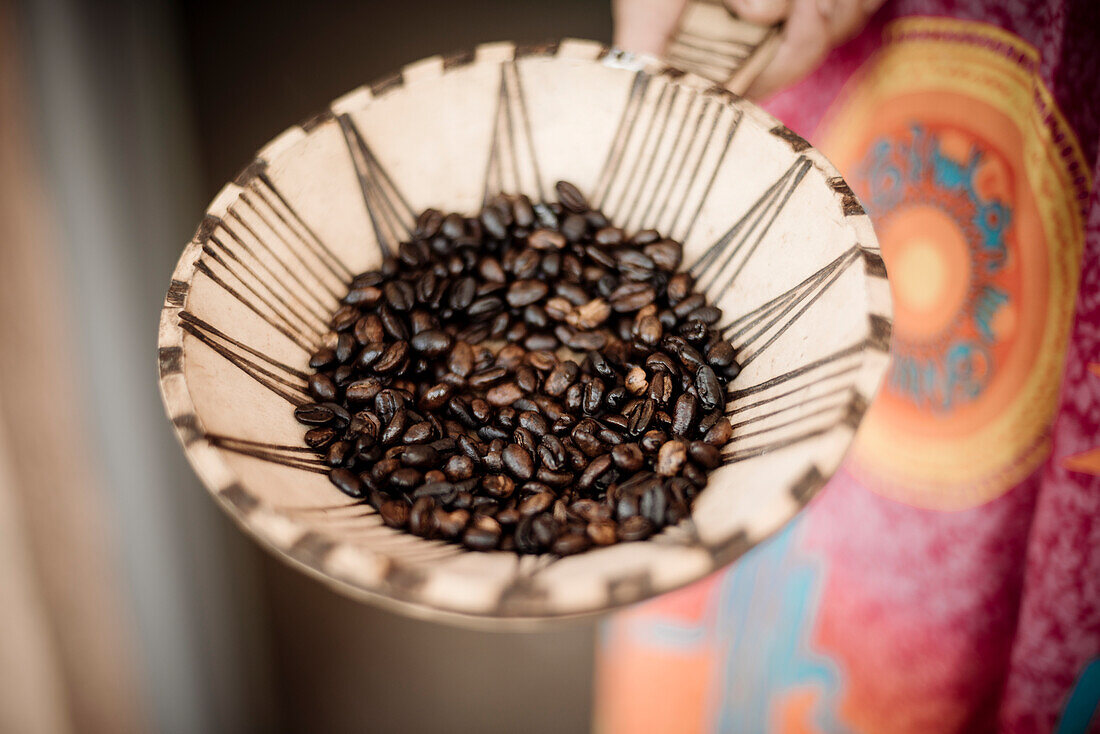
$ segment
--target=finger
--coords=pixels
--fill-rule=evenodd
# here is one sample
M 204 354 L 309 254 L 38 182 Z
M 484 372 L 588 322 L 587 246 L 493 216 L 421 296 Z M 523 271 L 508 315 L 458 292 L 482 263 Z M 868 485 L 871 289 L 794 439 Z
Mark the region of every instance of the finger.
M 614 0 L 613 5 L 614 35 L 614 45 L 625 50 L 662 55 L 669 39 L 675 28 L 686 4 L 686 0 Z
M 726 5 L 741 18 L 751 23 L 756 23 L 762 25 L 772 25 L 786 18 L 790 10 L 790 0 L 725 0 Z
M 747 91 L 746 96 L 757 99 L 766 97 L 804 77 L 820 64 L 831 48 L 830 38 L 825 15 L 818 9 L 819 1 L 824 5 L 827 0 L 794 0 L 791 10 L 782 30 L 780 43 L 771 61 L 754 81 Z

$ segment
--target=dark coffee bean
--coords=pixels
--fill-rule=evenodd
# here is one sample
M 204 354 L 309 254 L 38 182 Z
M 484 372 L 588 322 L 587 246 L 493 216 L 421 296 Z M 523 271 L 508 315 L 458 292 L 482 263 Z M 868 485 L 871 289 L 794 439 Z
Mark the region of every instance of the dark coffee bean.
M 433 209 L 428 209 L 421 213 L 417 220 L 415 231 L 416 236 L 423 239 L 429 239 L 433 237 L 438 233 L 443 222 L 443 214 L 437 210 Z
M 513 433 L 513 443 L 517 444 L 533 455 L 538 445 L 538 439 L 528 429 L 521 427 L 517 427 Z
M 703 365 L 697 371 L 695 381 L 700 403 L 705 410 L 723 409 L 725 405 L 725 399 L 724 390 L 713 370 L 709 365 Z
M 329 477 L 331 482 L 341 491 L 353 498 L 359 499 L 364 496 L 362 483 L 359 477 L 353 472 L 344 468 L 336 468 L 331 471 Z
M 501 534 L 499 530 L 495 533 L 490 530 L 478 527 L 469 527 L 464 533 L 462 543 L 471 550 L 486 552 L 495 549 L 499 543 Z
M 492 387 L 486 394 L 486 398 L 490 404 L 497 407 L 510 405 L 523 396 L 522 390 L 513 381 Z
M 440 231 L 445 236 L 451 239 L 455 239 L 465 234 L 465 223 L 462 217 L 457 214 L 449 214 L 443 219 Z
M 427 390 L 422 397 L 420 403 L 421 407 L 427 410 L 436 410 L 445 404 L 449 400 L 453 393 L 453 389 L 448 383 L 438 383 Z
M 616 466 L 627 471 L 635 471 L 639 469 L 643 466 L 645 458 L 641 448 L 636 444 L 621 444 L 614 447 L 611 454 L 613 460 Z
M 377 374 L 385 374 L 398 371 L 407 363 L 409 348 L 408 342 L 400 341 L 390 345 L 374 364 L 372 368 Z
M 517 226 L 526 228 L 532 226 L 535 222 L 535 214 L 530 199 L 524 195 L 520 195 L 513 200 L 512 205 L 512 214 L 514 221 Z
M 358 308 L 353 306 L 342 306 L 333 316 L 330 323 L 333 329 L 338 332 L 343 332 L 351 329 L 358 320 L 360 316 L 360 312 Z
M 547 484 L 553 487 L 562 487 L 572 483 L 574 477 L 572 473 L 568 472 L 555 472 L 545 467 L 541 467 L 536 471 L 536 476 L 540 482 Z
M 457 311 L 464 311 L 472 304 L 476 294 L 477 288 L 477 283 L 475 279 L 471 277 L 464 277 L 457 280 L 452 287 L 449 298 L 450 306 Z
M 515 489 L 514 481 L 509 477 L 502 475 L 491 475 L 482 480 L 482 485 L 486 493 L 490 496 L 499 499 L 505 499 L 511 496 Z
M 453 341 L 452 337 L 444 331 L 434 329 L 421 332 L 412 337 L 410 341 L 412 348 L 428 357 L 436 357 L 442 355 L 452 348 Z
M 559 250 L 566 245 L 566 238 L 561 233 L 545 228 L 541 228 L 533 231 L 528 237 L 528 245 L 532 248 L 539 251 L 552 251 Z
M 603 400 L 605 387 L 603 382 L 598 378 L 593 378 L 590 382 L 585 385 L 582 406 L 583 411 L 587 414 L 591 415 L 596 413 L 600 408 Z
M 384 445 L 391 445 L 397 443 L 404 434 L 407 420 L 407 411 L 401 409 L 395 413 L 384 429 L 380 437 L 380 442 Z
M 430 497 L 421 497 L 414 502 L 409 512 L 408 520 L 409 530 L 416 535 L 425 536 L 429 535 L 434 529 L 434 517 L 435 503 Z
M 704 442 L 710 445 L 720 448 L 726 444 L 732 436 L 733 432 L 732 427 L 728 419 L 724 417 L 716 422 L 704 435 Z
M 330 409 L 324 406 L 317 404 L 310 403 L 297 407 L 294 412 L 295 418 L 301 423 L 308 425 L 324 425 L 330 423 L 334 417 L 334 412 Z
M 551 506 L 555 499 L 553 493 L 547 491 L 534 493 L 522 501 L 518 507 L 520 514 L 526 517 L 537 515 L 545 511 Z
M 421 484 L 423 480 L 423 475 L 419 470 L 409 467 L 396 470 L 389 477 L 390 484 L 395 488 L 408 491 L 413 489 Z
M 513 476 L 523 480 L 529 479 L 534 475 L 535 469 L 535 465 L 530 453 L 524 448 L 516 444 L 509 444 L 504 450 L 502 455 L 504 466 Z
M 336 386 L 331 377 L 323 373 L 317 373 L 310 376 L 308 385 L 310 393 L 319 401 L 335 401 L 337 394 Z
M 312 429 L 306 432 L 304 439 L 307 445 L 313 448 L 320 448 L 325 446 L 332 442 L 337 435 L 334 429 L 326 427 Z
M 469 376 L 473 369 L 473 349 L 467 342 L 458 342 L 453 347 L 448 359 L 448 367 L 455 374 L 464 378 Z
M 667 272 L 674 272 L 680 265 L 682 258 L 682 248 L 680 244 L 670 240 L 663 240 L 646 245 L 643 249 L 644 254 L 651 259 L 658 268 Z
M 457 455 L 449 458 L 444 468 L 444 472 L 448 479 L 453 482 L 465 480 L 473 477 L 476 468 L 474 460 L 465 455 Z
M 324 369 L 333 365 L 336 361 L 336 355 L 333 349 L 327 347 L 323 347 L 312 354 L 309 361 L 310 368 L 315 370 Z
M 575 185 L 565 181 L 558 181 L 555 185 L 555 189 L 560 203 L 569 211 L 582 214 L 590 209 L 588 202 Z
M 582 474 L 577 483 L 578 488 L 587 490 L 592 488 L 598 479 L 606 473 L 612 466 L 612 458 L 610 454 L 604 454 L 592 460 Z
M 354 354 L 358 343 L 352 334 L 342 334 L 338 337 L 335 352 L 338 361 L 343 364 L 349 362 Z
M 647 431 L 652 421 L 655 411 L 655 401 L 647 398 L 637 405 L 635 409 L 631 414 L 627 429 L 631 436 L 638 437 Z
M 694 441 L 689 444 L 688 450 L 690 459 L 709 470 L 717 468 L 721 463 L 721 456 L 719 450 L 715 447 L 701 441 Z
M 507 235 L 506 225 L 499 211 L 490 207 L 482 211 L 480 217 L 481 224 L 489 235 L 497 239 L 504 239 Z
M 527 365 L 520 365 L 516 370 L 515 376 L 517 385 L 526 394 L 534 393 L 538 388 L 538 376 L 534 369 Z
M 610 294 L 609 298 L 612 309 L 617 312 L 623 313 L 636 311 L 653 302 L 656 294 L 652 286 L 643 282 L 628 282 L 618 287 Z
M 435 524 L 437 529 L 442 536 L 449 539 L 453 539 L 459 536 L 466 528 L 470 516 L 468 511 L 460 508 L 450 512 L 443 511 L 442 509 L 436 509 L 435 514 Z
M 588 224 L 584 216 L 581 214 L 570 213 L 561 223 L 561 233 L 570 242 L 577 242 L 581 240 L 587 232 Z
M 676 401 L 673 409 L 672 420 L 672 430 L 675 435 L 687 436 L 695 427 L 695 420 L 698 408 L 698 400 L 690 393 L 683 393 Z
M 617 538 L 616 526 L 614 522 L 609 520 L 601 520 L 589 523 L 586 527 L 586 534 L 593 544 L 600 546 L 604 546 L 614 544 Z
M 563 535 L 553 542 L 551 549 L 554 554 L 561 556 L 567 556 L 582 552 L 588 548 L 590 544 L 589 540 L 586 536 L 569 534 L 571 535 Z
M 523 411 L 518 415 L 519 424 L 535 435 L 541 437 L 545 435 L 550 430 L 545 418 L 538 413 L 533 411 Z
M 618 536 L 621 541 L 629 542 L 643 540 L 652 535 L 654 531 L 654 527 L 651 521 L 639 515 L 635 515 L 622 522 L 618 528 Z
M 415 302 L 415 293 L 412 287 L 406 281 L 390 281 L 385 284 L 383 288 L 386 300 L 389 306 L 396 311 L 402 312 L 407 311 L 412 307 Z
M 413 499 L 418 499 L 422 497 L 429 497 L 439 502 L 446 503 L 452 501 L 457 493 L 457 489 L 454 484 L 446 481 L 430 481 L 428 476 L 436 472 L 426 472 L 425 477 L 426 483 L 417 488 L 412 495 Z
M 404 501 L 398 500 L 389 500 L 382 503 L 379 513 L 383 521 L 387 526 L 395 528 L 403 528 L 408 521 L 409 509 L 408 505 Z
M 400 461 L 407 466 L 424 469 L 434 466 L 439 462 L 439 454 L 435 449 L 427 445 L 419 444 L 406 446 L 400 457 Z
M 575 382 L 580 371 L 578 365 L 571 360 L 567 360 L 558 364 L 551 372 L 547 378 L 544 387 L 545 392 L 549 395 L 555 397 L 559 397 Z
M 469 377 L 468 384 L 474 388 L 485 388 L 497 384 L 507 376 L 507 370 L 501 367 L 496 367 L 478 372 Z
M 657 472 L 664 476 L 673 476 L 679 473 L 686 459 L 686 449 L 685 445 L 682 441 L 673 439 L 663 444 L 659 450 L 656 466 Z

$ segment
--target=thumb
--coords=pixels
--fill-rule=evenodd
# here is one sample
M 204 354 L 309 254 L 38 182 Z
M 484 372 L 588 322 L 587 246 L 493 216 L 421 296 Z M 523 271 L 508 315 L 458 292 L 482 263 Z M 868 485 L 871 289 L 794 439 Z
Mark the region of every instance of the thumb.
M 725 0 L 726 6 L 745 21 L 762 25 L 772 25 L 786 18 L 790 10 L 790 0 Z

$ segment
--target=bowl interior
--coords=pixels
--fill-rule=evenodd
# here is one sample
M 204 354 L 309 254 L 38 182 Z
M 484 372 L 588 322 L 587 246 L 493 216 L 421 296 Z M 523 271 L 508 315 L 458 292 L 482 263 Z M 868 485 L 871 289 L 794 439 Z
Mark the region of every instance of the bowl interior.
M 208 488 L 245 529 L 277 552 L 338 587 L 426 616 L 488 626 L 599 612 L 686 584 L 730 561 L 789 521 L 836 470 L 886 367 L 891 322 L 888 284 L 872 228 L 857 199 L 826 159 L 760 109 L 698 78 L 585 41 L 565 41 L 533 50 L 495 43 L 453 58 L 432 57 L 336 100 L 326 112 L 277 136 L 217 197 L 178 263 L 161 317 L 160 366 L 164 401 L 193 465 Z M 319 460 L 306 448 L 291 409 L 305 400 L 306 364 L 351 276 L 376 265 L 410 233 L 415 213 L 426 207 L 473 213 L 497 190 L 551 201 L 559 178 L 573 182 L 616 223 L 630 230 L 652 227 L 685 243 L 685 264 L 724 315 L 725 333 L 738 349 L 744 370 L 731 386 L 727 410 L 736 433 L 689 519 L 644 542 L 623 544 L 564 558 L 474 553 L 386 528 L 369 507 L 354 504 L 331 485 Z

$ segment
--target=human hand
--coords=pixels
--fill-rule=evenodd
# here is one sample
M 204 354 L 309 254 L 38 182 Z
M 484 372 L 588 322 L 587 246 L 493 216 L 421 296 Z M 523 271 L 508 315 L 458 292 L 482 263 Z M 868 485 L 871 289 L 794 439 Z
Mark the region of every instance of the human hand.
M 767 25 L 783 22 L 778 45 L 774 55 L 748 89 L 746 96 L 757 98 L 766 97 L 798 81 L 813 71 L 833 48 L 857 34 L 885 0 L 724 0 L 725 4 L 741 18 L 752 23 Z M 614 34 L 615 45 L 628 50 L 663 55 L 688 0 L 613 0 Z

